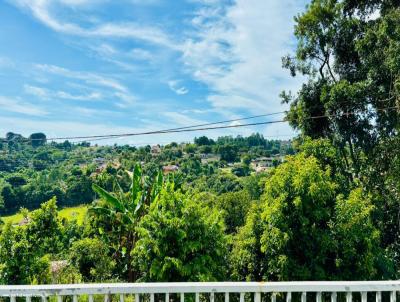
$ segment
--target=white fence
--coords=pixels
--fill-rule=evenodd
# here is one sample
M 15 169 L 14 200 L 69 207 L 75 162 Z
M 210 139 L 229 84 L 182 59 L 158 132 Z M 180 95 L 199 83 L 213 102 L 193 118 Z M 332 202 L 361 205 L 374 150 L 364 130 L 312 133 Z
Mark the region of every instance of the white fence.
M 389 302 L 396 302 L 396 296 L 400 289 L 400 281 L 341 281 L 339 282 L 196 282 L 174 283 L 150 283 L 94 284 L 50 285 L 34 285 L 28 286 L 22 285 L 0 286 L 0 297 L 10 298 L 10 302 L 16 302 L 18 297 L 24 297 L 27 302 L 31 302 L 33 297 L 39 297 L 45 302 L 50 299 L 58 302 L 62 302 L 64 297 L 72 297 L 73 302 L 85 300 L 93 302 L 95 297 L 104 296 L 104 301 L 109 302 L 112 297 L 124 302 L 127 296 L 131 297 L 130 301 L 139 302 L 170 302 L 172 295 L 181 302 L 185 302 L 185 299 L 197 302 L 203 301 L 216 302 L 216 296 L 220 302 L 230 302 L 234 300 L 240 302 L 250 301 L 255 302 L 268 301 L 272 302 L 281 301 L 292 302 L 292 298 L 301 302 L 311 301 L 320 302 L 326 301 L 337 302 L 339 294 L 345 302 L 352 302 L 355 296 L 359 302 L 373 301 L 381 302 L 384 295 Z

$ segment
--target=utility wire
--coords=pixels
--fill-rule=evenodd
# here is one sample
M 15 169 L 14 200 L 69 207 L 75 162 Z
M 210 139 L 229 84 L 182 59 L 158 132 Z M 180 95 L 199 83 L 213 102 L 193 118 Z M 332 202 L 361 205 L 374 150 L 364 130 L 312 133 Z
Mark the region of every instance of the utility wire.
M 172 131 L 179 130 L 194 128 L 199 127 L 215 125 L 246 120 L 259 118 L 261 117 L 265 117 L 282 114 L 286 113 L 286 111 L 279 111 L 281 112 L 276 112 L 258 115 L 250 116 L 242 118 L 233 119 L 215 122 L 206 123 L 193 125 L 189 126 L 165 129 L 155 131 L 151 131 L 147 132 L 137 133 L 137 135 L 155 134 L 162 133 L 168 133 Z M 61 140 L 83 139 L 90 138 L 94 138 L 92 141 L 105 139 L 122 137 L 131 135 L 131 132 L 126 134 L 121 134 L 99 135 L 86 136 L 68 137 L 59 137 L 47 138 L 48 141 Z M 29 139 L 30 141 L 41 140 L 43 139 Z M 2 140 L 6 141 L 5 139 Z
M 91 141 L 115 138 L 158 134 L 187 132 L 202 131 L 220 129 L 236 128 L 252 126 L 282 123 L 288 122 L 285 119 L 272 121 L 268 121 L 252 123 L 233 125 L 229 125 L 210 127 L 202 127 L 204 126 L 208 126 L 225 123 L 251 119 L 259 117 L 263 117 L 285 113 L 285 111 L 281 111 L 283 112 L 278 112 L 254 116 L 224 121 L 194 125 L 185 127 L 173 128 L 168 129 L 144 132 L 130 133 L 119 134 L 101 135 L 79 136 L 64 137 L 60 137 L 48 138 L 47 140 L 51 141 L 58 140 L 68 140 L 83 139 L 86 141 Z M 306 117 L 305 120 L 309 120 L 327 118 L 342 117 L 346 117 L 359 114 L 356 112 L 345 112 L 339 115 L 337 114 L 314 116 Z M 400 109 L 397 105 L 392 107 L 382 108 L 376 108 L 375 111 L 385 111 L 395 109 Z M 30 139 L 33 140 L 42 140 L 40 139 Z
M 212 127 L 200 127 L 192 126 L 176 128 L 171 129 L 154 131 L 134 133 L 118 134 L 112 135 L 76 137 L 54 138 L 48 140 L 63 139 L 89 139 L 90 141 L 103 139 L 109 139 L 119 137 L 125 137 L 156 134 L 171 133 L 191 132 L 198 131 L 202 131 L 220 129 L 236 128 L 252 126 L 271 124 L 280 123 L 284 123 L 288 120 L 283 119 L 281 120 L 269 121 L 252 123 L 233 125 L 228 125 Z M 313 116 L 305 118 L 306 120 L 310 120 L 326 118 L 341 117 L 345 116 L 346 117 L 358 114 L 355 112 L 346 112 L 340 115 L 331 114 L 333 115 L 327 115 Z M 395 109 L 399 109 L 398 105 L 391 107 L 376 109 L 378 111 L 382 111 Z M 222 122 L 216 122 L 219 123 L 224 123 Z M 214 123 L 208 123 L 211 124 L 216 124 Z M 245 119 L 252 118 L 250 117 Z
M 224 123 L 234 122 L 252 119 L 263 117 L 271 116 L 286 113 L 286 111 L 282 111 L 278 112 L 270 113 L 267 114 L 257 115 L 241 118 L 227 120 L 215 122 L 199 124 L 189 126 L 173 128 L 145 132 L 137 133 L 114 134 L 106 135 L 81 136 L 79 137 L 62 137 L 48 138 L 48 140 L 59 140 L 74 139 L 97 138 L 109 138 L 122 137 L 136 135 L 144 135 L 151 134 L 168 133 L 188 129 L 200 127 L 209 126 L 220 124 L 226 124 Z

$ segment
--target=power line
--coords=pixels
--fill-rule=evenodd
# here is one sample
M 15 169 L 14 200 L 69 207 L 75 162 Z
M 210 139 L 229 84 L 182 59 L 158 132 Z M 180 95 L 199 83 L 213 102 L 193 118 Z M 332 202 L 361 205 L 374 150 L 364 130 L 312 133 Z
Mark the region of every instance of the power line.
M 272 121 L 268 121 L 252 123 L 233 125 L 228 125 L 212 127 L 203 127 L 208 126 L 230 122 L 252 119 L 260 117 L 264 117 L 274 115 L 285 113 L 285 111 L 281 111 L 283 112 L 278 112 L 242 118 L 203 124 L 194 125 L 183 127 L 173 128 L 161 130 L 133 133 L 132 133 L 101 135 L 78 136 L 64 137 L 60 137 L 48 138 L 47 140 L 53 141 L 56 140 L 69 140 L 84 139 L 84 141 L 92 141 L 116 138 L 125 137 L 148 135 L 158 134 L 203 131 L 219 129 L 238 128 L 243 127 L 263 125 L 288 122 L 285 119 Z M 304 118 L 307 120 L 314 119 L 328 118 L 341 117 L 345 116 L 346 117 L 358 114 L 357 112 L 346 112 L 340 115 L 335 114 L 329 115 L 312 116 Z M 395 109 L 399 109 L 398 105 L 392 107 L 382 108 L 378 108 L 374 110 L 381 111 L 385 111 Z M 30 139 L 33 140 L 42 140 L 40 139 Z
M 257 115 L 241 118 L 227 120 L 215 122 L 206 123 L 193 125 L 189 126 L 173 128 L 159 130 L 153 131 L 143 132 L 134 134 L 130 133 L 120 134 L 100 135 L 84 136 L 79 136 L 71 138 L 72 137 L 62 137 L 48 138 L 48 140 L 59 140 L 76 139 L 95 138 L 93 139 L 100 138 L 114 138 L 127 136 L 138 135 L 156 134 L 163 133 L 167 133 L 189 129 L 194 128 L 214 125 L 240 121 L 270 116 L 287 113 L 285 111 L 281 111 L 279 112 L 269 113 L 265 114 Z
M 96 136 L 87 136 L 73 137 L 57 138 L 53 138 L 53 140 L 58 139 L 89 139 L 90 141 L 108 139 L 121 137 L 125 137 L 156 134 L 175 133 L 201 131 L 220 129 L 236 128 L 252 126 L 263 125 L 288 122 L 284 119 L 282 120 L 268 121 L 262 122 L 252 123 L 233 125 L 228 125 L 212 127 L 202 127 L 192 126 L 176 128 L 154 131 L 134 133 L 119 134 Z M 336 114 L 328 115 L 312 116 L 305 118 L 306 120 L 327 118 L 340 117 L 346 117 L 358 114 L 355 112 L 346 112 L 341 115 L 334 115 Z M 376 109 L 378 111 L 382 111 L 395 109 L 399 109 L 398 105 L 391 107 Z M 209 123 L 205 125 L 220 123 L 225 123 L 223 122 L 217 122 L 215 123 Z M 253 117 L 251 117 L 244 119 L 249 119 Z M 273 114 L 278 114 L 277 112 Z

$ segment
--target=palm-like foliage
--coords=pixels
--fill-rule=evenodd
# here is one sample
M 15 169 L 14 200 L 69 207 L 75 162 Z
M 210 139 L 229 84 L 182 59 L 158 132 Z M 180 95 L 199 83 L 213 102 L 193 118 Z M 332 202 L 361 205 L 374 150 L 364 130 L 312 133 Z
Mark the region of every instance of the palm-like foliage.
M 109 192 L 97 185 L 93 183 L 93 189 L 99 196 L 104 203 L 93 207 L 89 210 L 94 214 L 104 217 L 112 227 L 112 233 L 118 235 L 109 240 L 110 245 L 114 245 L 114 255 L 117 261 L 121 262 L 121 265 L 126 267 L 129 281 L 135 280 L 131 264 L 130 254 L 135 245 L 136 239 L 136 235 L 135 228 L 140 220 L 145 214 L 150 204 L 157 199 L 164 183 L 164 178 L 161 170 L 154 177 L 144 176 L 143 172 L 139 164 L 136 164 L 133 173 L 129 173 L 131 180 L 131 184 L 129 189 L 126 193 L 122 188 L 118 181 L 115 181 L 116 185 L 116 192 Z M 109 234 L 103 234 L 106 236 Z

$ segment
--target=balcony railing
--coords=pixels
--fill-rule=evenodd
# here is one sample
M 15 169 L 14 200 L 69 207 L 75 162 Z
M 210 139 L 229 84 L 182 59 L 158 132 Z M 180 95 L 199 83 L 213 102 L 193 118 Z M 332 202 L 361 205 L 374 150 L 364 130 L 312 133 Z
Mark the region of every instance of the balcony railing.
M 64 301 L 66 297 L 71 297 L 67 300 L 72 302 L 84 301 L 93 302 L 103 298 L 105 302 L 115 301 L 124 302 L 130 301 L 139 302 L 163 302 L 178 301 L 183 302 L 187 301 L 200 302 L 231 302 L 235 301 L 242 302 L 248 301 L 255 302 L 274 302 L 281 301 L 292 302 L 296 301 L 303 302 L 313 301 L 318 302 L 335 302 L 339 300 L 349 302 L 358 301 L 362 302 L 373 301 L 380 302 L 384 300 L 392 302 L 396 302 L 396 296 L 400 289 L 400 281 L 341 281 L 339 282 L 202 282 L 168 283 L 138 283 L 96 284 L 48 285 L 32 285 L 28 286 L 22 285 L 0 286 L 0 297 L 9 298 L 10 302 L 15 302 L 24 298 L 29 302 L 38 297 L 44 302 L 49 300 L 60 302 Z

